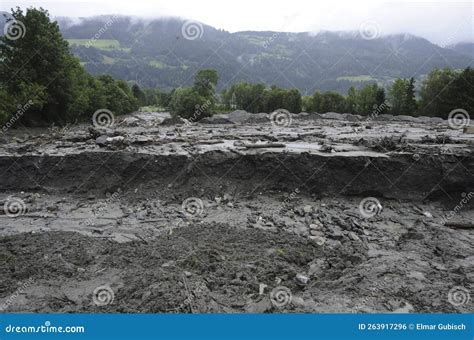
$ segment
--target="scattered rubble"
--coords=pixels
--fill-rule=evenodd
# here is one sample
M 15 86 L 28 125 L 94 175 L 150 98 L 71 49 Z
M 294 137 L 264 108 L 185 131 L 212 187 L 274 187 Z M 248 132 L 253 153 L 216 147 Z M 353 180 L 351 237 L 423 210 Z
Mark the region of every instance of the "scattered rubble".
M 453 306 L 447 297 L 452 287 L 463 287 L 472 292 L 474 248 L 473 205 L 474 180 L 473 135 L 449 128 L 445 120 L 381 115 L 372 120 L 347 114 L 291 114 L 292 124 L 280 127 L 273 125 L 268 114 L 253 114 L 238 111 L 207 118 L 201 123 L 173 119 L 168 113 L 137 113 L 117 120 L 117 125 L 102 128 L 79 125 L 54 134 L 42 129 L 9 130 L 0 143 L 0 260 L 0 308 L 8 299 L 7 312 L 132 312 L 163 313 L 310 312 L 471 312 L 472 302 Z M 92 293 L 105 284 L 114 292 L 113 302 L 102 307 L 93 303 Z M 274 306 L 270 294 L 278 286 L 293 297 L 284 306 Z M 376 214 L 361 213 L 361 200 L 371 197 Z M 8 300 L 23 283 L 29 282 L 17 298 Z

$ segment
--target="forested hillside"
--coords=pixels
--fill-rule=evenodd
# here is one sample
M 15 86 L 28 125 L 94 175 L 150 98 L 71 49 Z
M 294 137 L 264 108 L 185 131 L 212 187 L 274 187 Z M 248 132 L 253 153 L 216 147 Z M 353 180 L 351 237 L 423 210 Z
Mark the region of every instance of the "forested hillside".
M 372 39 L 365 39 L 357 32 L 322 32 L 318 34 L 271 32 L 245 32 L 231 33 L 198 23 L 194 23 L 195 35 L 190 40 L 183 36 L 185 21 L 175 18 L 165 18 L 153 20 L 145 20 L 128 17 L 101 16 L 78 21 L 67 18 L 58 19 L 63 34 L 87 70 L 94 74 L 106 73 L 118 78 L 136 81 L 145 87 L 157 87 L 168 89 L 192 84 L 195 71 L 205 68 L 215 68 L 220 76 L 218 91 L 240 81 L 258 82 L 290 88 L 298 88 L 304 96 L 311 94 L 317 89 L 324 91 L 329 90 L 345 93 L 352 86 L 359 87 L 374 82 L 387 86 L 396 78 L 402 77 L 419 79 L 437 67 L 449 67 L 455 69 L 462 69 L 470 65 L 473 57 L 459 51 L 440 47 L 422 38 L 406 34 L 376 37 Z

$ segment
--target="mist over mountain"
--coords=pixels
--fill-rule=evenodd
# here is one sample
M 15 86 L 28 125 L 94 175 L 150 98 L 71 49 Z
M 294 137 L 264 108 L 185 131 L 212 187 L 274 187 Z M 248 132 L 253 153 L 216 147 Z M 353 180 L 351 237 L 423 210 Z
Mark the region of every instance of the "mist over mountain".
M 462 42 L 448 46 L 446 47 L 455 51 L 460 54 L 467 56 L 474 59 L 474 42 Z
M 263 31 L 247 31 L 231 33 L 200 23 L 192 22 L 191 40 L 186 38 L 186 21 L 179 18 L 142 19 L 125 16 L 100 16 L 88 18 L 56 18 L 64 36 L 69 42 L 73 53 L 77 55 L 86 69 L 94 74 L 110 74 L 115 77 L 136 82 L 145 87 L 172 88 L 191 84 L 196 71 L 203 68 L 215 68 L 221 77 L 217 88 L 221 89 L 240 81 L 259 82 L 286 87 L 296 87 L 304 94 L 312 94 L 315 89 L 345 92 L 351 86 L 360 87 L 373 81 L 387 86 L 397 77 L 413 77 L 420 79 L 436 67 L 464 68 L 472 64 L 474 56 L 469 46 L 459 45 L 443 48 L 423 38 L 408 34 L 400 34 L 384 36 L 372 36 L 367 39 L 358 32 L 344 32 L 294 33 Z

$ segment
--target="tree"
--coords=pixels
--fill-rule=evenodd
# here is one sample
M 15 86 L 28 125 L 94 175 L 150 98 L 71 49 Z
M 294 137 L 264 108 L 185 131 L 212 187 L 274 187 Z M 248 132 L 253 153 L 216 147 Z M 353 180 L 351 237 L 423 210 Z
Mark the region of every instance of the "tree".
M 78 59 L 70 53 L 67 41 L 63 39 L 57 23 L 50 20 L 48 12 L 42 9 L 27 8 L 26 14 L 20 9 L 12 10 L 12 17 L 7 20 L 7 25 L 21 24 L 24 28 L 24 36 L 14 39 L 7 35 L 0 37 L 0 81 L 3 85 L 0 94 L 2 100 L 0 104 L 0 119 L 4 120 L 17 113 L 12 112 L 12 108 L 25 106 L 28 102 L 28 109 L 23 111 L 20 118 L 20 123 L 27 125 L 62 124 L 89 119 L 96 110 L 106 108 L 118 114 L 130 112 L 137 108 L 137 102 L 125 81 L 117 81 L 109 76 L 95 78 L 86 72 L 80 64 Z
M 97 78 L 101 85 L 99 85 L 102 89 L 103 96 L 103 100 L 105 100 L 105 105 L 103 106 L 118 115 L 131 112 L 137 109 L 138 105 L 137 101 L 127 83 L 121 80 L 116 80 L 108 75 L 104 75 Z
M 133 95 L 136 99 L 139 105 L 145 105 L 146 103 L 146 96 L 138 84 L 133 84 L 131 90 Z
M 322 96 L 320 111 L 318 112 L 337 112 L 342 113 L 346 107 L 346 104 L 344 96 L 336 92 L 327 91 Z
M 357 114 L 359 112 L 357 106 L 357 104 L 358 98 L 356 89 L 352 86 L 351 86 L 348 91 L 348 94 L 346 100 L 346 111 L 353 114 Z
M 356 108 L 357 106 L 357 113 L 363 115 L 369 115 L 374 109 L 379 104 L 377 103 L 378 87 L 376 83 L 371 85 L 367 85 L 358 91 L 356 103 L 357 103 Z
M 428 77 L 423 81 L 420 93 L 421 99 L 419 113 L 428 116 L 436 116 L 446 118 L 451 110 L 457 108 L 458 103 L 452 103 L 450 97 L 452 93 L 451 87 L 460 74 L 448 68 L 442 69 L 435 69 L 429 73 Z M 459 94 L 455 94 L 455 98 L 459 96 Z
M 26 97 L 34 98 L 34 108 L 28 110 L 22 117 L 23 122 L 29 124 L 36 122 L 65 122 L 73 119 L 69 109 L 73 101 L 75 74 L 81 67 L 77 59 L 70 54 L 67 43 L 62 37 L 57 23 L 50 21 L 48 12 L 42 9 L 28 9 L 25 15 L 19 7 L 12 11 L 12 17 L 6 20 L 11 23 L 15 21 L 21 22 L 25 28 L 23 37 L 18 39 L 11 39 L 6 35 L 0 38 L 0 81 L 6 85 L 6 91 L 13 99 L 16 105 L 21 105 Z
M 415 87 L 414 85 L 415 81 L 413 77 L 412 76 L 405 84 L 405 92 L 402 105 L 401 112 L 406 115 L 414 115 L 417 109 L 417 104 L 415 96 Z
M 406 106 L 406 102 L 407 88 L 409 84 L 407 80 L 399 78 L 395 80 L 395 81 L 389 91 L 390 101 L 391 105 L 391 109 L 390 113 L 394 115 L 399 115 L 404 113 L 403 111 Z
M 302 98 L 300 92 L 296 89 L 291 89 L 287 91 L 286 92 L 284 96 L 283 107 L 281 108 L 284 108 L 291 112 L 296 113 L 300 113 L 302 110 Z
M 264 98 L 265 84 L 253 84 L 245 82 L 239 82 L 241 83 L 234 84 L 227 90 L 223 91 L 222 95 L 224 103 L 227 108 L 240 109 L 255 113 L 265 111 L 264 102 Z
M 194 83 L 194 88 L 200 95 L 204 97 L 209 98 L 214 95 L 216 86 L 219 78 L 216 70 L 212 69 L 204 69 L 199 71 L 195 76 Z
M 322 106 L 323 98 L 322 94 L 318 91 L 315 91 L 312 97 L 311 98 L 311 109 L 309 110 L 316 112 L 322 112 Z
M 189 88 L 179 88 L 174 91 L 170 101 L 169 108 L 172 114 L 195 121 L 207 116 L 210 116 L 212 112 L 212 103 L 210 99 L 200 95 L 198 91 L 193 87 Z

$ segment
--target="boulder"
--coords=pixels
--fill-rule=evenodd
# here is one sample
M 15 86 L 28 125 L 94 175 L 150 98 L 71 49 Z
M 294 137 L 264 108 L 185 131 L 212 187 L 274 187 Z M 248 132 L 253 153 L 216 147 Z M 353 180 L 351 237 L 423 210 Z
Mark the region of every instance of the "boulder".
M 178 116 L 173 116 L 175 117 L 165 118 L 161 123 L 161 125 L 173 125 L 184 124 L 189 123 L 189 121 L 183 118 Z
M 344 118 L 343 114 L 338 113 L 334 112 L 326 112 L 328 113 L 321 114 L 322 118 L 327 119 L 339 120 L 343 120 Z
M 200 120 L 199 123 L 206 124 L 234 124 L 229 118 L 227 114 L 218 114 L 208 117 L 206 117 Z
M 236 123 L 243 123 L 245 122 L 251 117 L 252 113 L 248 113 L 247 111 L 241 110 L 237 110 L 228 114 L 228 118 L 231 122 Z
M 397 116 L 393 116 L 392 121 L 396 121 L 413 122 L 420 122 L 420 120 L 416 117 L 405 115 L 399 115 Z

